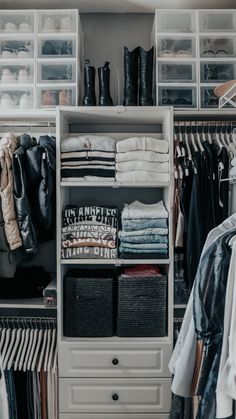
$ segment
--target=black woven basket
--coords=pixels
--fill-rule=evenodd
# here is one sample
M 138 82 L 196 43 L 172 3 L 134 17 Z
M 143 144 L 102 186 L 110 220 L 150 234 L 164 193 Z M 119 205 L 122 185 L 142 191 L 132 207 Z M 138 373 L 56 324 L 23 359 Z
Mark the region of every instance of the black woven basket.
M 118 279 L 118 302 L 117 325 L 117 335 L 121 337 L 162 337 L 166 335 L 167 325 L 167 276 L 157 277 L 147 277 L 143 278 L 139 277 L 129 278 L 120 276 Z
M 108 270 L 97 270 L 71 270 L 64 276 L 64 335 L 68 337 L 109 337 L 113 335 L 113 295 L 114 281 L 112 275 L 112 271 Z

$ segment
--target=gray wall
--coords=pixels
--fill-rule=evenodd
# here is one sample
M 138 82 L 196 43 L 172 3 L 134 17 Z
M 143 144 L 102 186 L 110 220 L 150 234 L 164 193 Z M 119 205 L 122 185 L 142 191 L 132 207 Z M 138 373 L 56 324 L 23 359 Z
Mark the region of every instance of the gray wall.
M 92 14 L 81 14 L 82 29 L 84 33 L 84 58 L 91 59 L 90 64 L 96 67 L 103 66 L 106 61 L 110 61 L 111 77 L 111 92 L 114 104 L 119 104 L 119 96 L 123 100 L 123 49 L 126 45 L 130 50 L 139 45 L 146 49 L 151 48 L 151 35 L 154 18 L 154 14 L 135 14 L 131 13 L 125 14 L 114 13 L 110 14 Z M 96 72 L 96 86 L 98 90 L 97 70 Z M 119 76 L 120 78 L 120 88 L 119 85 Z

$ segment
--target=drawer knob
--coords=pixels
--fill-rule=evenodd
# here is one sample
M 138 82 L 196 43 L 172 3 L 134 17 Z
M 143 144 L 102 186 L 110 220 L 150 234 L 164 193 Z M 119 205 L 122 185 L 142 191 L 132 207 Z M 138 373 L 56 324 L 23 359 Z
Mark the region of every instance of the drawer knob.
M 118 394 L 114 393 L 112 396 L 112 399 L 115 401 L 117 401 L 119 398 Z
M 114 358 L 112 361 L 113 365 L 118 365 L 119 362 L 117 358 Z

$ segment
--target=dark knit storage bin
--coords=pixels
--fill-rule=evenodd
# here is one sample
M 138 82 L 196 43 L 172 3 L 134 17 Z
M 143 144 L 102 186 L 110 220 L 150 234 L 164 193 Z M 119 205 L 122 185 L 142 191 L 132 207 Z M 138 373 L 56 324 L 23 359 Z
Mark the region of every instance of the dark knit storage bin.
M 162 337 L 166 335 L 167 329 L 167 276 L 157 277 L 138 277 L 130 278 L 120 276 L 118 279 L 118 302 L 117 325 L 117 335 L 121 337 Z
M 113 335 L 113 291 L 114 287 L 113 272 L 109 270 L 101 270 L 97 269 L 87 270 L 71 270 L 65 275 L 64 280 L 64 335 L 68 337 L 109 337 Z

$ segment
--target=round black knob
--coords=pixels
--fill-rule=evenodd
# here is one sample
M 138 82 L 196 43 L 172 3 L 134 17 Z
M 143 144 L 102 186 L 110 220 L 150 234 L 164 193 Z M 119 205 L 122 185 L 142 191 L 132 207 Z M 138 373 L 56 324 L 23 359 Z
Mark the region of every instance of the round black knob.
M 117 358 L 114 358 L 112 361 L 113 365 L 118 365 L 119 362 Z
M 119 398 L 118 394 L 114 393 L 112 396 L 112 399 L 115 401 L 117 401 Z

